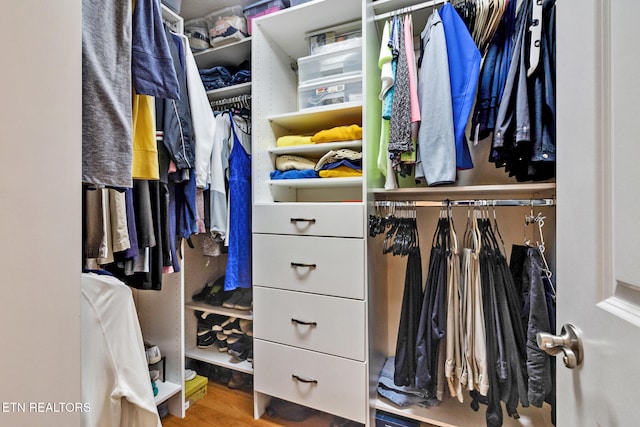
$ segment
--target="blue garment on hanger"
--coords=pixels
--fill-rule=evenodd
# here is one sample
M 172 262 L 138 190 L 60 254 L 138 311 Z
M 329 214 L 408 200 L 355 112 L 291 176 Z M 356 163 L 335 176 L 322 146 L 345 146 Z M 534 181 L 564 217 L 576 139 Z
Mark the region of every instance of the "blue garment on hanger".
M 229 118 L 233 135 L 233 146 L 229 158 L 229 207 L 230 211 L 228 255 L 224 287 L 225 292 L 240 288 L 250 288 L 252 283 L 251 268 L 252 239 L 251 232 L 251 212 L 252 208 L 251 193 L 251 156 L 245 151 L 236 134 L 231 113 L 229 113 Z
M 451 87 L 456 153 L 456 169 L 471 169 L 473 165 L 465 134 L 467 124 L 474 102 L 480 69 L 481 55 L 466 25 L 453 6 L 447 2 L 439 11 L 440 16 L 443 23 L 447 47 Z

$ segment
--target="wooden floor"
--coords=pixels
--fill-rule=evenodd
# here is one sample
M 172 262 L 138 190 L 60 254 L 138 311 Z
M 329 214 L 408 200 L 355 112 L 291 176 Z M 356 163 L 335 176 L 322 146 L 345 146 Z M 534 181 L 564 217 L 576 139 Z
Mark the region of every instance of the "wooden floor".
M 265 414 L 258 420 L 253 419 L 253 393 L 250 389 L 232 390 L 223 384 L 210 380 L 207 389 L 207 394 L 188 409 L 184 419 L 169 415 L 162 420 L 163 427 L 243 427 L 247 426 L 278 427 L 282 426 L 289 427 L 329 427 L 333 418 L 325 414 L 312 416 L 301 422 L 293 422 L 269 417 Z

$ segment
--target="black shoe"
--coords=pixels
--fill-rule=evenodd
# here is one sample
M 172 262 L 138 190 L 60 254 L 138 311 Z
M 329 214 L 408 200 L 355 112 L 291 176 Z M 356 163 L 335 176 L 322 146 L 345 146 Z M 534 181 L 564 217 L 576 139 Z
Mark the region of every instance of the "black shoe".
M 218 348 L 219 353 L 220 352 L 227 352 L 228 350 L 228 343 L 227 341 L 228 337 L 224 334 L 221 332 L 217 332 L 219 333 L 216 333 L 215 343 Z
M 204 287 L 197 293 L 192 295 L 192 300 L 195 301 L 204 301 L 205 297 L 209 294 L 214 287 L 215 285 L 215 281 L 211 281 L 206 283 Z
M 231 295 L 223 302 L 222 306 L 226 308 L 235 308 L 236 305 L 242 296 L 242 288 L 237 288 L 231 292 Z
M 237 341 L 233 342 L 229 342 L 228 347 L 228 353 L 236 357 L 240 358 L 242 354 L 246 352 L 248 347 L 247 344 L 247 337 L 241 336 Z
M 215 341 L 215 333 L 209 329 L 210 330 L 206 330 L 198 331 L 197 340 L 197 347 L 202 349 L 211 347 Z
M 211 288 L 209 292 L 205 295 L 204 300 L 205 303 L 214 306 L 221 306 L 224 299 L 224 284 L 225 276 L 222 276 L 216 280 L 213 287 Z
M 252 308 L 252 288 L 242 288 L 240 297 L 235 303 L 234 308 L 238 310 L 247 311 Z
M 229 318 L 232 320 L 224 326 L 222 330 L 223 331 L 225 335 L 229 335 L 234 334 L 241 335 L 244 333 L 243 332 L 240 328 L 240 319 L 234 318 Z

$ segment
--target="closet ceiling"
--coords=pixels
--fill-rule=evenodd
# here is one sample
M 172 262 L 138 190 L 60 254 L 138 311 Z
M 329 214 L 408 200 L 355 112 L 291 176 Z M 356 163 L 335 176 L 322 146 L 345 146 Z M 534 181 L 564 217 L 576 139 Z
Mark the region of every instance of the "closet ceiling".
M 182 0 L 180 15 L 186 20 L 203 17 L 216 10 L 219 10 L 227 7 L 240 5 L 243 8 L 255 2 L 257 0 L 217 0 L 214 2 L 206 2 L 199 0 Z

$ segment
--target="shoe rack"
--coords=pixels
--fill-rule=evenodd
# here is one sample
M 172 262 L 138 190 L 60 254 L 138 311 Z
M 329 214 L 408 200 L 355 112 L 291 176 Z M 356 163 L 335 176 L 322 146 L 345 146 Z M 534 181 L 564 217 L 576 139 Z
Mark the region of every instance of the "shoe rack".
M 185 303 L 184 336 L 185 358 L 196 360 L 247 374 L 253 374 L 253 368 L 252 363 L 232 355 L 225 351 L 219 351 L 217 342 L 207 348 L 198 348 L 197 343 L 198 321 L 195 313 L 198 312 L 225 317 L 229 319 L 239 319 L 253 321 L 253 313 L 249 310 L 241 310 L 208 304 L 203 301 L 193 301 L 192 296 L 202 290 L 206 283 L 213 281 L 225 274 L 227 255 L 223 253 L 216 257 L 204 256 L 202 250 L 202 236 L 191 236 L 195 248 L 186 248 L 184 253 L 185 263 L 185 286 L 184 295 Z

